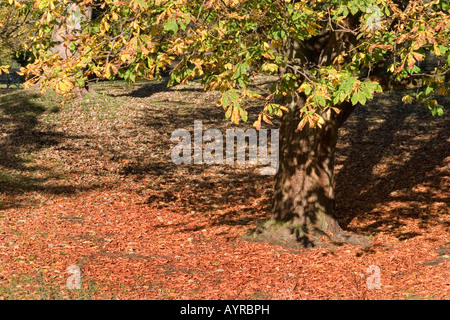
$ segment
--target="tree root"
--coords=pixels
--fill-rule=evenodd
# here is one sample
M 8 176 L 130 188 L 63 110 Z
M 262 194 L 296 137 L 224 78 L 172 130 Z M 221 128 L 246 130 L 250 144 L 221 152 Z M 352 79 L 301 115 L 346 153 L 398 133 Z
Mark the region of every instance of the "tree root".
M 297 224 L 288 222 L 281 222 L 273 220 L 270 220 L 265 223 L 252 230 L 247 234 L 243 236 L 244 239 L 250 241 L 265 242 L 274 244 L 289 248 L 298 249 L 302 249 L 316 247 L 333 247 L 348 244 L 361 247 L 362 249 L 367 250 L 372 244 L 364 236 L 340 231 L 338 234 L 332 235 L 316 229 L 310 228 L 306 228 Z

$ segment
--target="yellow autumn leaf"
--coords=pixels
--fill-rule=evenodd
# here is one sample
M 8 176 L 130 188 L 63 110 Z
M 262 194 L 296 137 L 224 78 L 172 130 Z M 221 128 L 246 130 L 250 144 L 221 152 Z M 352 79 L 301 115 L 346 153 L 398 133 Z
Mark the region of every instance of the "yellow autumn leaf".
M 262 70 L 265 71 L 272 72 L 272 73 L 277 71 L 278 69 L 278 65 L 277 65 L 273 63 L 266 63 L 262 66 Z
M 109 31 L 110 27 L 109 23 L 105 20 L 103 20 L 101 25 L 100 28 L 101 33 L 103 34 L 108 31 Z
M 333 62 L 334 64 L 336 63 L 341 64 L 345 62 L 345 58 L 347 55 L 347 53 L 343 53 L 345 54 L 341 54 L 336 57 Z
M 4 66 L 0 66 L 0 74 L 4 73 L 8 74 L 9 72 L 9 65 L 2 65 Z
M 64 94 L 64 93 L 68 93 L 69 91 L 73 89 L 73 84 L 69 81 L 66 79 L 61 80 L 63 81 L 58 82 L 58 83 L 56 87 L 57 91 L 58 91 Z
M 434 53 L 436 56 L 440 56 L 441 54 L 440 48 L 439 47 L 436 42 L 433 44 L 434 48 Z
M 164 64 L 162 65 L 170 65 L 173 59 L 170 57 L 165 53 L 162 53 L 158 55 L 157 59 L 161 62 Z
M 324 118 L 319 115 L 318 114 L 317 125 L 320 127 L 322 127 L 323 124 L 325 124 L 325 122 Z

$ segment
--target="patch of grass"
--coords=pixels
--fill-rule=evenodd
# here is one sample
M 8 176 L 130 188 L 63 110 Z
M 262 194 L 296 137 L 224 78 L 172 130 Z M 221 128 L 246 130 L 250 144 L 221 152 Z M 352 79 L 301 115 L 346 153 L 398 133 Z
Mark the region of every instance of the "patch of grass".
M 14 181 L 14 179 L 13 175 L 6 173 L 0 172 L 0 182 L 4 183 L 7 182 Z
M 436 298 L 432 295 L 428 295 L 412 294 L 407 294 L 405 298 L 407 300 L 433 300 Z
M 0 119 L 3 117 L 15 120 L 15 122 L 20 121 L 24 122 L 26 118 L 30 123 L 36 123 L 36 119 L 41 119 L 44 123 L 48 123 L 50 119 L 60 112 L 61 108 L 58 106 L 62 100 L 61 98 L 56 96 L 54 92 L 48 90 L 45 94 L 40 94 L 24 90 L 14 90 L 16 91 L 9 92 L 0 96 Z
M 83 101 L 79 102 L 74 101 L 73 103 L 79 103 L 83 107 L 81 111 L 84 113 L 88 114 L 88 119 L 101 121 L 108 120 L 114 120 L 120 118 L 119 109 L 127 103 L 122 98 L 114 97 L 108 95 L 103 93 L 88 93 L 83 97 Z
M 6 115 L 10 115 L 16 117 L 35 117 L 46 111 L 44 106 L 36 102 L 39 100 L 39 96 L 36 94 L 32 94 L 22 91 L 17 91 L 12 93 L 4 95 L 0 97 L 0 112 Z
M 250 300 L 265 300 L 271 298 L 271 294 L 267 291 L 257 290 L 256 292 L 252 293 L 249 297 Z
M 0 297 L 4 300 L 89 300 L 102 298 L 103 293 L 99 288 L 100 286 L 95 281 L 87 280 L 82 278 L 82 288 L 70 290 L 65 287 L 66 278 L 61 274 L 59 278 L 53 278 L 45 277 L 43 270 L 38 270 L 34 275 L 24 274 L 20 274 L 16 277 L 10 280 L 10 282 L 6 284 L 0 284 Z
M 0 183 L 7 185 L 14 186 L 15 189 L 26 189 L 32 185 L 39 182 L 39 179 L 26 176 L 17 174 L 12 174 L 8 173 L 0 172 Z

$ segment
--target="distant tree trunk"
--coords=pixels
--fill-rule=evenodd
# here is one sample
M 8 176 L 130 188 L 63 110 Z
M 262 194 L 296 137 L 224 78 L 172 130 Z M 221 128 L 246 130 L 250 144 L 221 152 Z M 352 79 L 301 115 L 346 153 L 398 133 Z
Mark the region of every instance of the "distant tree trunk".
M 54 29 L 52 35 L 52 40 L 55 44 L 51 50 L 55 53 L 59 53 L 61 59 L 67 59 L 71 58 L 74 54 L 66 44 L 65 42 L 65 38 L 73 36 L 80 35 L 81 33 L 82 22 L 91 20 L 92 11 L 90 7 L 86 7 L 82 8 L 76 3 L 72 2 L 67 5 L 65 19 L 61 22 L 60 26 Z M 87 83 L 84 88 L 75 88 L 73 93 L 78 97 L 82 96 L 87 93 L 90 89 Z

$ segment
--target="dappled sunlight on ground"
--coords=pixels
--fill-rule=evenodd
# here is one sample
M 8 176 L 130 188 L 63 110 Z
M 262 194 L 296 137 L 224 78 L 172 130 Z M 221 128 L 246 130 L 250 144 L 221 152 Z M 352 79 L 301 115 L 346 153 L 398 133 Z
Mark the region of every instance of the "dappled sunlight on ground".
M 216 105 L 217 93 L 204 93 L 198 85 L 171 88 L 141 83 L 129 87 L 119 83 L 97 83 L 96 92 L 59 108 L 57 98 L 42 98 L 23 90 L 1 92 L 0 115 L 0 298 L 197 299 L 449 299 L 449 201 L 450 197 L 448 115 L 438 118 L 418 106 L 401 104 L 401 95 L 380 95 L 373 103 L 359 107 L 341 130 L 336 161 L 337 212 L 341 225 L 345 230 L 365 234 L 373 245 L 366 251 L 348 245 L 299 251 L 270 244 L 244 241 L 241 236 L 269 217 L 273 177 L 259 175 L 255 167 L 216 165 L 174 165 L 170 160 L 171 132 L 179 127 L 193 131 L 193 120 L 202 120 L 205 128 L 217 128 L 223 131 L 232 126 Z M 83 278 L 82 292 L 72 292 L 66 289 L 67 269 L 71 264 L 80 266 Z M 381 290 L 369 290 L 362 276 L 370 265 L 379 265 L 381 272 Z M 257 114 L 251 112 L 248 123 L 239 126 L 248 127 Z

